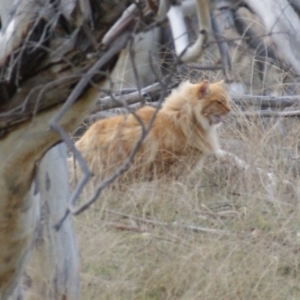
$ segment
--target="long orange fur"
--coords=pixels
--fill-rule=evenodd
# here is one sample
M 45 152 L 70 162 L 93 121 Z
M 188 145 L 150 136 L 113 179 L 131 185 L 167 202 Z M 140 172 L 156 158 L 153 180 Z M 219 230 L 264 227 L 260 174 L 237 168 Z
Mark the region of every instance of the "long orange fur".
M 196 84 L 184 82 L 168 96 L 157 114 L 151 129 L 138 151 L 130 168 L 122 178 L 131 181 L 138 179 L 151 179 L 163 176 L 176 176 L 195 167 L 200 160 L 208 154 L 216 152 L 219 148 L 217 129 L 222 117 L 230 111 L 230 99 L 221 82 L 211 83 L 206 80 Z M 94 123 L 80 139 L 76 144 L 97 179 L 102 179 L 116 171 L 124 162 L 129 155 L 142 133 L 142 129 L 140 124 L 133 114 L 111 117 Z M 137 110 L 136 113 L 147 127 L 156 108 L 147 106 Z

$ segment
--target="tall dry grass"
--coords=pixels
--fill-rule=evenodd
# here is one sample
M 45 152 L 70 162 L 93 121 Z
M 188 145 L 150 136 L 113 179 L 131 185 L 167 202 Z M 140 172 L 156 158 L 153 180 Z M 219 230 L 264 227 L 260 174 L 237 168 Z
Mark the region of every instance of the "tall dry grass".
M 241 115 L 228 117 L 220 133 L 222 147 L 248 163 L 248 168 L 243 170 L 225 159 L 208 158 L 203 166 L 187 177 L 175 182 L 146 182 L 133 184 L 125 191 L 107 189 L 94 206 L 74 219 L 82 261 L 81 271 L 82 287 L 81 298 L 85 300 L 160 300 L 177 299 L 234 300 L 238 299 L 285 300 L 300 299 L 300 226 L 299 187 L 300 159 L 299 151 L 300 124 L 297 119 L 274 119 L 246 118 Z M 233 44 L 232 53 L 236 78 L 247 86 L 249 92 L 261 93 L 267 88 L 278 94 L 283 93 L 283 79 L 286 75 L 273 66 L 268 66 L 266 82 L 260 83 L 253 56 L 242 55 Z M 202 60 L 203 64 L 217 61 L 215 44 Z M 210 78 L 212 73 L 192 71 L 186 77 L 193 78 Z M 271 187 L 267 177 L 257 169 L 274 174 L 274 183 Z M 214 79 L 222 78 L 222 72 L 215 72 Z
M 125 191 L 107 190 L 93 207 L 75 219 L 82 262 L 82 299 L 216 299 L 300 299 L 300 215 L 298 187 L 299 183 L 299 167 L 298 144 L 300 132 L 300 123 L 296 120 L 268 120 L 237 118 L 229 117 L 222 131 L 222 146 L 247 162 L 250 168 L 244 171 L 228 162 L 211 158 L 206 160 L 203 167 L 187 178 L 176 182 L 163 183 L 155 182 L 134 184 Z M 265 179 L 255 170 L 257 166 L 276 175 L 276 184 L 270 192 Z M 214 230 L 208 232 L 191 230 L 188 225 Z M 288 180 L 293 184 L 287 186 L 283 180 Z

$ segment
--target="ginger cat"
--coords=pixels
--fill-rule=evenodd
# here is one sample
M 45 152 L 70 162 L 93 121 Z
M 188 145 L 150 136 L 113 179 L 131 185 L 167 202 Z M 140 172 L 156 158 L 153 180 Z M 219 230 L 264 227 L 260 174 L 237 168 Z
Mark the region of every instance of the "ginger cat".
M 149 180 L 163 176 L 176 176 L 184 173 L 184 169 L 190 171 L 207 154 L 216 152 L 219 148 L 217 128 L 222 119 L 230 110 L 230 99 L 223 87 L 222 81 L 214 84 L 206 80 L 196 84 L 184 82 L 168 96 L 157 114 L 150 131 L 138 151 L 128 171 L 120 177 L 124 180 L 134 181 L 138 179 Z M 95 122 L 80 139 L 76 142 L 76 146 L 81 152 L 98 181 L 110 175 L 122 165 L 129 155 L 142 133 L 142 127 L 133 114 L 112 117 Z M 137 110 L 136 113 L 147 127 L 155 111 L 153 107 L 147 106 Z

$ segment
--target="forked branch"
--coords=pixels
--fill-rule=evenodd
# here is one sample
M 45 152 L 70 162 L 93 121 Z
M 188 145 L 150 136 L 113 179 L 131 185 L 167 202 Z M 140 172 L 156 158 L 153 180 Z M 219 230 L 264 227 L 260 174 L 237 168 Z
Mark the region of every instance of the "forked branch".
M 125 46 L 130 35 L 127 33 L 117 41 L 106 51 L 96 63 L 78 83 L 69 96 L 67 100 L 55 116 L 49 123 L 50 128 L 57 133 L 66 144 L 73 154 L 75 158 L 78 162 L 83 172 L 83 176 L 72 195 L 70 201 L 70 205 L 74 204 L 78 198 L 85 185 L 90 178 L 91 174 L 87 165 L 85 161 L 80 153 L 76 148 L 73 142 L 69 137 L 67 133 L 62 128 L 59 123 L 62 117 L 63 117 L 78 98 L 86 86 L 91 83 L 93 76 L 98 73 L 101 68 L 115 55 Z M 65 219 L 68 214 L 67 211 L 63 219 Z

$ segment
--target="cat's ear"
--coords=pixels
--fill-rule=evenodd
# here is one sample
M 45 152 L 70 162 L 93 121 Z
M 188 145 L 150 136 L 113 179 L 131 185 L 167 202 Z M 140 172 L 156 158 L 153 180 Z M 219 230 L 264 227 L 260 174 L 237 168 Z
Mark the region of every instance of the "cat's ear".
M 208 96 L 207 95 L 209 94 L 210 90 L 210 84 L 208 80 L 204 80 L 204 81 L 200 83 L 199 92 L 200 99 L 202 97 Z

